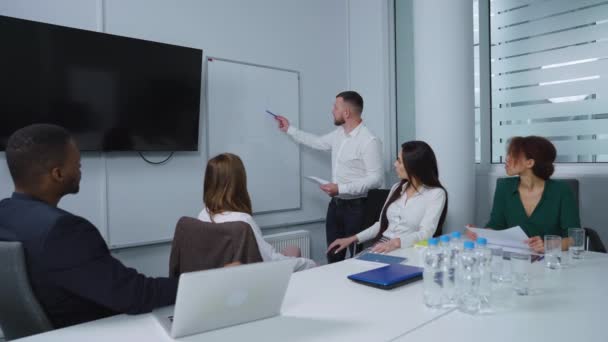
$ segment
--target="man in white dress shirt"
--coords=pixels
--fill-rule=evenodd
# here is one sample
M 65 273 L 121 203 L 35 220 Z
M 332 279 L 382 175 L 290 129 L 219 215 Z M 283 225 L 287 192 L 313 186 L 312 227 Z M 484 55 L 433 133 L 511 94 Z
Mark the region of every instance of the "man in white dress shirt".
M 319 187 L 332 198 L 328 207 L 326 222 L 326 235 L 328 244 L 339 238 L 350 236 L 368 227 L 362 227 L 364 206 L 368 190 L 382 187 L 384 180 L 384 171 L 382 165 L 382 142 L 362 123 L 363 99 L 356 91 L 345 91 L 337 94 L 332 112 L 335 125 L 340 127 L 325 135 L 319 136 L 304 132 L 290 125 L 288 119 L 282 116 L 277 116 L 280 129 L 288 134 L 297 142 L 318 150 L 331 151 L 332 157 L 332 182 Z M 345 259 L 346 249 L 336 254 L 330 252 L 327 259 L 330 263 Z

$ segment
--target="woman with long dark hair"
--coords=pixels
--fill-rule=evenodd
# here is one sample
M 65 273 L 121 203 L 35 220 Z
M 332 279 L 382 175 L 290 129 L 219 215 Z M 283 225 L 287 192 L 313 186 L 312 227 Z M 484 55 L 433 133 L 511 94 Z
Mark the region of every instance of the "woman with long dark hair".
M 361 243 L 375 238 L 376 243 L 372 248 L 372 252 L 385 253 L 401 247 L 410 247 L 419 241 L 429 239 L 445 220 L 447 209 L 447 192 L 440 182 L 436 158 L 432 148 L 426 143 L 422 141 L 410 141 L 403 144 L 401 152 L 394 164 L 395 170 L 401 181 L 394 185 L 382 210 L 378 221 L 370 227 L 356 235 L 336 240 L 329 245 L 328 252 L 337 253 L 353 243 Z

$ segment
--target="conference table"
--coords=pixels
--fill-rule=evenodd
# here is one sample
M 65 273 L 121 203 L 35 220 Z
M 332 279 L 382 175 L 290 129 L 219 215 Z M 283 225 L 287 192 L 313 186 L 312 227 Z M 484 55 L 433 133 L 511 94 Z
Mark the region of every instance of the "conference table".
M 587 252 L 583 261 L 574 265 L 557 271 L 544 268 L 542 263 L 532 264 L 531 293 L 527 296 L 513 295 L 509 304 L 487 314 L 471 316 L 455 310 L 440 319 L 434 320 L 410 333 L 403 335 L 393 341 L 438 341 L 461 342 L 484 341 L 507 342 L 520 341 L 575 342 L 608 341 L 608 256 L 604 254 Z
M 178 341 L 367 341 L 524 341 L 573 341 L 581 338 L 591 341 L 608 341 L 608 330 L 603 328 L 603 314 L 608 306 L 608 255 L 586 252 L 586 259 L 574 266 L 559 270 L 547 270 L 542 263 L 531 264 L 531 293 L 527 296 L 512 295 L 498 308 L 475 315 L 464 314 L 455 309 L 429 309 L 423 303 L 423 283 L 420 281 L 387 291 L 355 283 L 347 279 L 347 275 L 383 266 L 378 263 L 351 259 L 293 274 L 286 293 L 280 316 L 181 338 Z M 133 316 L 119 315 L 26 338 L 22 341 L 155 341 L 172 341 L 153 313 Z M 413 248 L 404 248 L 389 254 L 408 258 L 406 264 L 421 266 L 421 251 Z

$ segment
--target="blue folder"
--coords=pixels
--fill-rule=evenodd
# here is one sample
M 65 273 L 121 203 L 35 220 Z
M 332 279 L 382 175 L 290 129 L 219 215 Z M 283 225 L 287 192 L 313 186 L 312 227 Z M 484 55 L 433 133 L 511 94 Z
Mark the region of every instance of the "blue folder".
M 422 279 L 423 268 L 399 264 L 392 264 L 360 273 L 349 275 L 347 278 L 359 283 L 383 289 L 390 289 Z
M 398 264 L 403 262 L 407 260 L 407 258 L 388 255 L 384 254 L 368 252 L 366 252 L 356 257 L 357 259 L 362 260 L 368 261 L 377 262 L 388 264 Z

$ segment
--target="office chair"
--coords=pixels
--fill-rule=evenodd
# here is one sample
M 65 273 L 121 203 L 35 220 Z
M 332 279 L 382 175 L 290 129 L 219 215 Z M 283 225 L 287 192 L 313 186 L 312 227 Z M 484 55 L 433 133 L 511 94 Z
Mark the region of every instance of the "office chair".
M 390 189 L 373 189 L 368 191 L 368 193 L 364 208 L 363 223 L 362 229 L 366 229 L 374 224 L 378 220 L 383 207 L 390 193 Z
M 0 241 L 0 280 L 0 321 L 0 325 L 7 340 L 12 340 L 52 330 L 53 326 L 35 296 L 31 288 L 28 275 L 22 246 L 20 242 L 12 242 Z
M 576 179 L 555 179 L 561 181 L 568 185 L 569 187 L 572 191 L 574 195 L 575 201 L 576 204 L 579 205 L 579 181 Z
M 586 244 L 585 248 L 586 250 L 594 252 L 607 253 L 607 251 L 599 235 L 594 229 L 585 227 L 587 228 L 584 228 L 586 237 Z
M 377 221 L 379 217 L 383 207 L 390 193 L 390 189 L 373 189 L 368 191 L 368 192 L 364 208 L 363 219 L 361 230 L 366 229 L 371 226 Z M 353 257 L 365 249 L 371 247 L 373 240 L 358 244 L 355 244 L 351 257 Z
M 608 253 L 598 233 L 594 229 L 590 228 L 584 228 L 586 237 L 586 250 L 590 251 L 604 253 Z M 579 181 L 576 179 L 555 179 L 561 181 L 568 185 L 573 192 L 576 204 L 580 209 L 579 200 Z
M 244 264 L 259 262 L 263 261 L 252 229 L 246 222 L 235 222 L 215 223 L 205 222 L 189 217 L 181 217 L 176 226 L 171 251 L 169 265 L 169 276 L 177 278 L 183 273 L 218 268 L 230 263 L 238 262 Z

